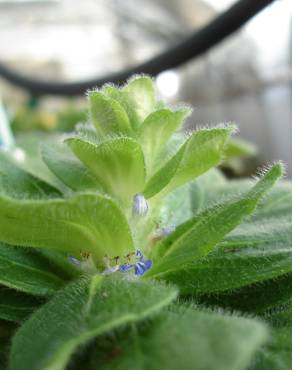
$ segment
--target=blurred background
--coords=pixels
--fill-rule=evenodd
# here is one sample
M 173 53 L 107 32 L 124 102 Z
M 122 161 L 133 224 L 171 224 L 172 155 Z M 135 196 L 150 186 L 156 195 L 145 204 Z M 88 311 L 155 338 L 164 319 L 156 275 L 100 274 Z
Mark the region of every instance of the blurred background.
M 0 61 L 25 75 L 58 82 L 83 80 L 117 71 L 146 60 L 180 41 L 194 30 L 205 25 L 233 4 L 234 0 L 94 0 L 0 0 Z M 281 159 L 288 165 L 288 177 L 292 176 L 292 0 L 277 0 L 257 15 L 240 30 L 201 56 L 178 68 L 160 73 L 156 79 L 157 93 L 172 105 L 182 101 L 195 107 L 193 114 L 187 123 L 187 129 L 226 122 L 234 122 L 239 126 L 241 138 L 255 144 L 258 149 L 256 154 L 244 167 L 240 167 L 241 174 L 252 173 L 259 164 Z M 86 103 L 84 97 L 31 96 L 28 92 L 9 83 L 0 77 L 0 122 L 8 122 L 14 134 L 23 141 L 31 131 L 50 132 L 72 130 L 75 123 L 86 120 Z M 13 144 L 13 139 L 2 129 L 0 140 Z

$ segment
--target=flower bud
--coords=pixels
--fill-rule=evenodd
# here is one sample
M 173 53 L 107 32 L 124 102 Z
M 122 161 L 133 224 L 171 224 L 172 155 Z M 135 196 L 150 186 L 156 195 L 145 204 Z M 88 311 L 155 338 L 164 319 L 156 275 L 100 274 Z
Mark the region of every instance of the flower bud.
M 133 210 L 133 215 L 142 216 L 146 216 L 147 212 L 148 214 L 148 208 L 149 210 L 148 204 L 145 198 L 142 194 L 135 194 L 133 198 L 133 205 L 132 212 Z

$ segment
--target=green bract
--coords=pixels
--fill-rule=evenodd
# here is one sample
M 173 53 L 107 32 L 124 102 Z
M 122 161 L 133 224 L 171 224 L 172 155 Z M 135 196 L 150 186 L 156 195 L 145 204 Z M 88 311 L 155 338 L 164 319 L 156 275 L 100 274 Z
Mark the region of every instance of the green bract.
M 213 128 L 205 128 L 186 134 L 181 127 L 191 111 L 186 107 L 169 107 L 156 100 L 153 80 L 146 76 L 138 76 L 121 88 L 110 85 L 88 92 L 89 122 L 79 124 L 71 135 L 46 140 L 40 147 L 40 158 L 28 158 L 20 164 L 7 154 L 0 153 L 0 370 L 131 370 L 243 370 L 288 369 L 292 367 L 290 328 L 292 321 L 292 184 L 283 181 L 277 184 L 284 171 L 282 163 L 276 163 L 265 170 L 257 180 L 228 181 L 215 167 L 225 160 L 251 153 L 250 146 L 230 139 L 235 130 L 234 125 L 220 125 Z M 12 337 L 14 325 L 19 325 Z

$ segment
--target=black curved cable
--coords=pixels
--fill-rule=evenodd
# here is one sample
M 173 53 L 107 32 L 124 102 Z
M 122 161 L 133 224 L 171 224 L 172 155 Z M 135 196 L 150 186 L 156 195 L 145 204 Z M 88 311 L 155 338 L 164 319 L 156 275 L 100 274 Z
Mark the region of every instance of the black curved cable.
M 120 84 L 126 81 L 132 74 L 139 73 L 144 73 L 155 76 L 161 72 L 181 65 L 205 52 L 218 43 L 237 30 L 265 7 L 275 0 L 240 0 L 223 13 L 218 16 L 206 26 L 197 31 L 181 42 L 149 60 L 143 63 L 116 73 L 110 74 L 103 77 L 78 82 L 66 83 L 53 82 L 33 79 L 25 76 L 0 63 L 0 76 L 12 83 L 27 90 L 33 95 L 39 96 L 44 94 L 71 96 L 82 95 L 88 89 L 101 86 L 105 83 L 110 82 Z

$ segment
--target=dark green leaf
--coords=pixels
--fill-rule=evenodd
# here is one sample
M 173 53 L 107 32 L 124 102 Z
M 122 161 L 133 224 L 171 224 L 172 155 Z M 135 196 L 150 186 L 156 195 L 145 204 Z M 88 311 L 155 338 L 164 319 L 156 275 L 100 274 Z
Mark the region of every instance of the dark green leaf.
M 200 303 L 226 308 L 243 312 L 262 314 L 274 310 L 280 310 L 284 306 L 292 301 L 292 273 L 287 274 L 276 278 L 255 284 L 249 285 L 231 292 L 226 292 L 214 294 L 209 294 L 198 298 Z
M 41 301 L 36 299 L 31 296 L 23 294 L 19 292 L 6 288 L 0 287 L 0 319 L 19 323 L 25 319 L 40 305 Z
M 168 275 L 171 281 L 178 279 L 182 281 L 184 276 L 187 276 L 188 285 L 194 285 L 190 281 L 193 271 L 197 269 L 199 274 L 202 269 L 202 265 L 207 268 L 211 266 L 210 262 L 204 262 L 204 260 L 194 263 L 198 258 L 206 256 L 226 235 L 242 222 L 244 218 L 252 213 L 261 199 L 273 186 L 282 175 L 283 171 L 282 165 L 280 163 L 273 166 L 257 184 L 246 194 L 234 200 L 229 201 L 218 206 L 208 209 L 185 223 L 179 226 L 173 234 L 172 234 L 156 247 L 156 258 L 157 262 L 147 275 Z M 227 263 L 228 258 L 226 254 L 223 259 L 223 263 Z M 170 271 L 183 270 L 173 274 Z M 214 275 L 209 275 L 210 279 L 214 279 Z M 181 273 L 182 277 L 176 276 Z M 195 277 L 193 281 L 197 281 Z
M 55 292 L 64 284 L 64 279 L 59 276 L 52 271 L 46 260 L 33 250 L 17 247 L 8 246 L 1 244 L 0 247 L 0 284 L 16 289 L 20 291 L 40 296 L 52 295 Z
M 237 317 L 182 308 L 176 312 L 166 312 L 151 322 L 121 333 L 118 338 L 111 341 L 106 348 L 107 340 L 99 341 L 98 351 L 93 354 L 89 370 L 159 370 L 163 369 L 172 370 L 244 370 L 250 362 L 256 351 L 267 340 L 267 331 L 265 325 L 258 321 Z
M 124 281 L 121 276 L 105 277 L 96 275 L 92 277 L 84 277 L 69 285 L 63 290 L 56 294 L 54 298 L 34 314 L 24 324 L 17 333 L 12 343 L 11 360 L 11 370 L 60 370 L 64 369 L 74 351 L 81 345 L 96 337 L 128 324 L 137 322 L 151 316 L 175 299 L 176 289 L 159 284 L 153 284 L 137 281 Z

